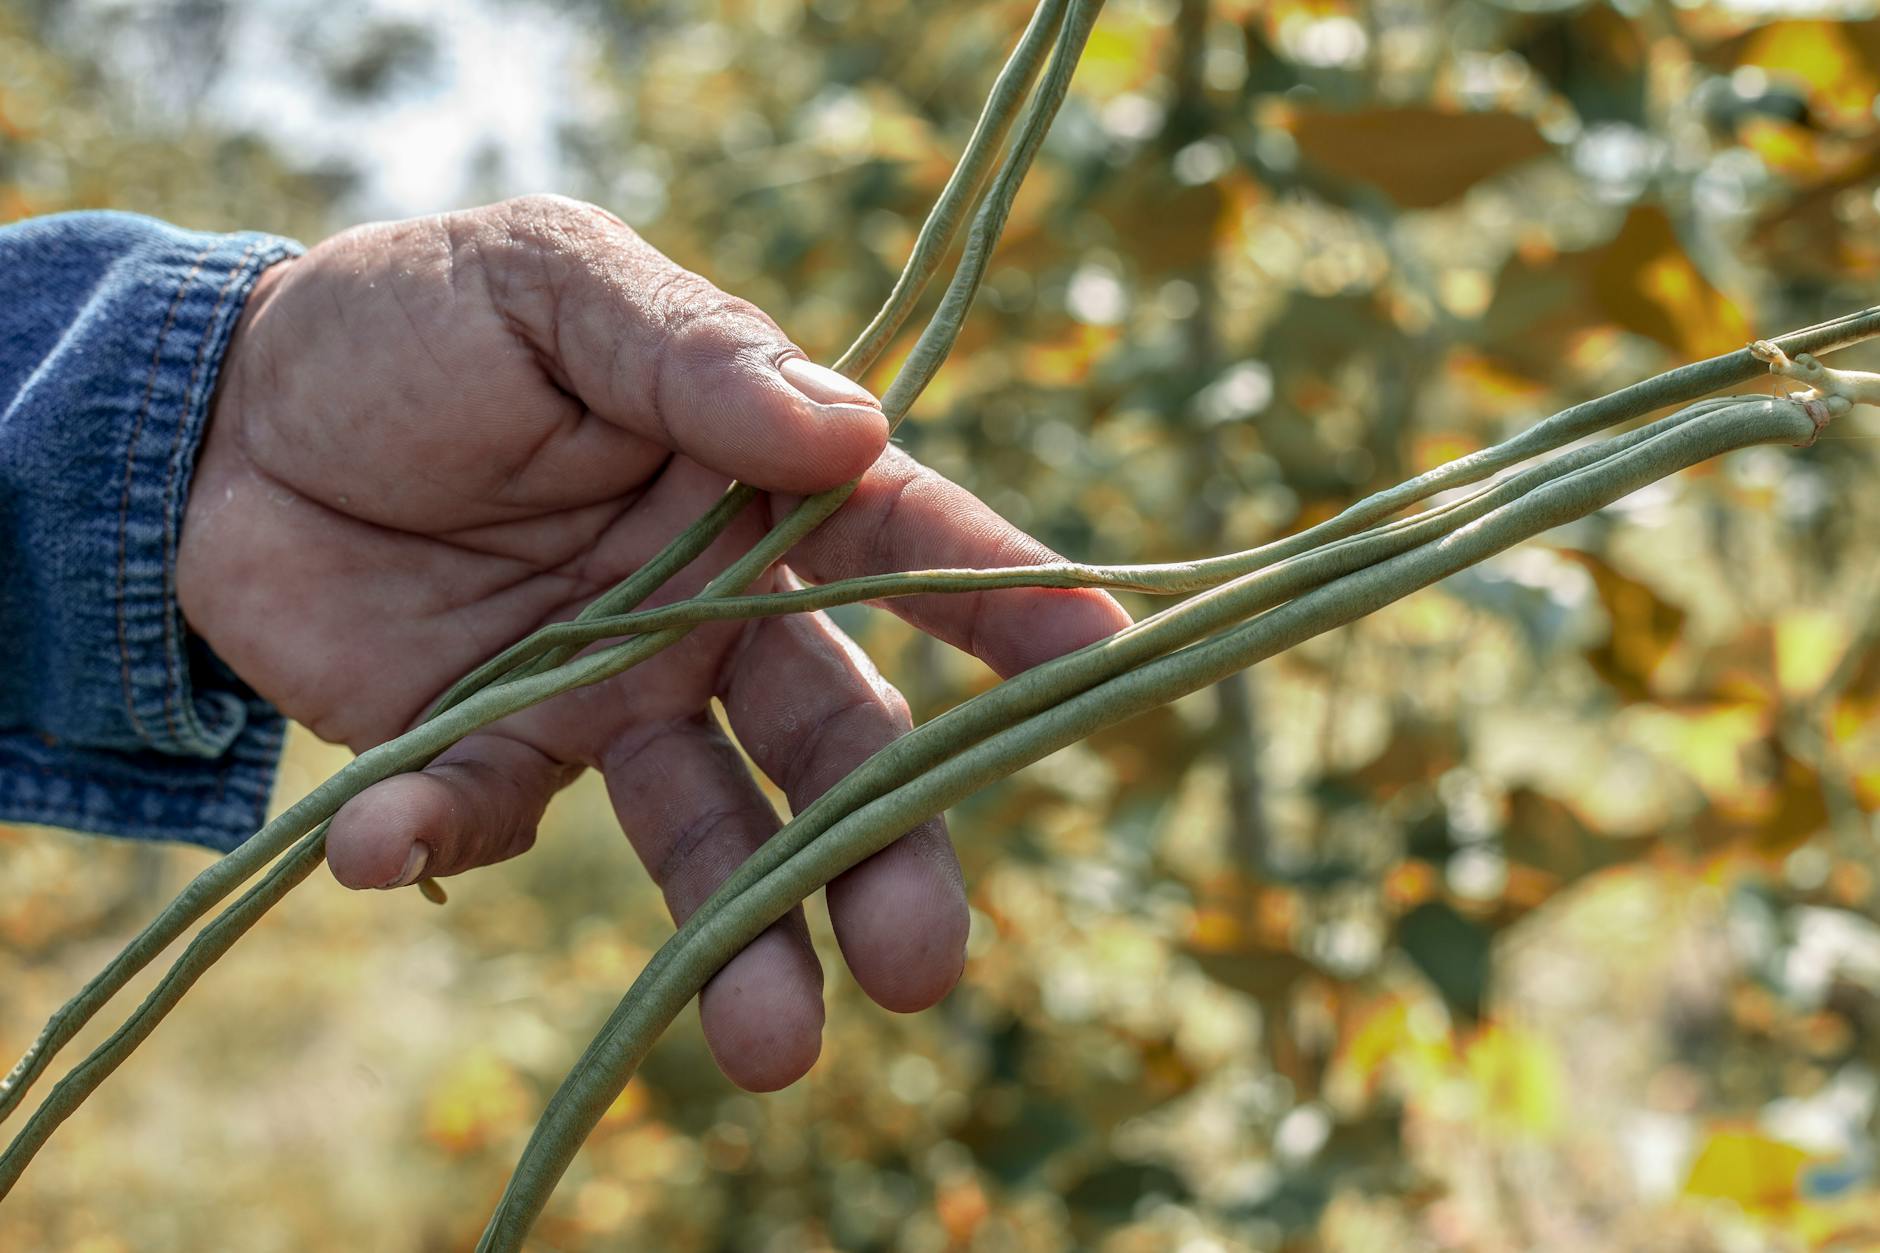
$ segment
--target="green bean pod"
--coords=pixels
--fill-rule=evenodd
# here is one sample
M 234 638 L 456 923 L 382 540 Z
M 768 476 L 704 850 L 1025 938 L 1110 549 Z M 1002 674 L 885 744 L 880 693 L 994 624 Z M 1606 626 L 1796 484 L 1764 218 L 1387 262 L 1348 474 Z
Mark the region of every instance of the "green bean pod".
M 1102 571 L 1090 585 L 1157 594 L 1197 590 L 1358 533 L 1438 493 L 1466 486 L 1620 423 L 1765 375 L 1768 369 L 1746 349 L 1677 368 L 1602 397 L 1562 410 L 1510 440 L 1455 460 L 1359 501 L 1330 519 L 1298 533 L 1243 552 L 1188 563 L 1188 582 L 1180 582 L 1173 567 L 1092 567 L 1074 563 L 1036 567 L 1054 579 L 1072 579 L 1084 572 Z M 602 626 L 613 614 L 585 613 L 571 622 L 547 625 L 502 653 L 504 668 L 514 669 L 552 649 L 608 638 L 617 633 Z M 1880 333 L 1880 305 L 1781 336 L 1775 342 L 1791 352 L 1825 353 Z M 1151 585 L 1139 585 L 1131 571 L 1155 571 Z M 1041 586 L 1085 586 L 1068 581 L 1037 584 Z M 632 624 L 635 631 L 652 630 L 641 620 Z M 995 586 L 1025 586 L 1001 581 Z
M 552 1099 L 479 1243 L 479 1253 L 517 1250 L 573 1156 L 626 1083 L 657 1036 L 727 960 L 816 889 L 933 815 L 999 778 L 1104 728 L 1219 681 L 1267 657 L 1350 622 L 1561 523 L 1586 515 L 1652 482 L 1727 451 L 1756 444 L 1807 442 L 1815 425 L 1798 404 L 1781 400 L 1749 400 L 1701 415 L 1621 453 L 1556 479 L 1435 541 L 1334 580 L 1230 630 L 1135 668 L 979 742 L 837 821 L 823 835 L 740 893 L 736 908 L 724 909 L 682 941 L 672 959 L 650 966 Z

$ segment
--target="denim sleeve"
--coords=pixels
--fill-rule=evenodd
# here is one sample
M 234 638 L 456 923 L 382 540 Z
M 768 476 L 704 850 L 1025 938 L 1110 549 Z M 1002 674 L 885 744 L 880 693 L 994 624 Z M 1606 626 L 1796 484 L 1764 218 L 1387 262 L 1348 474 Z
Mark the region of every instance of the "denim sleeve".
M 258 234 L 204 235 L 125 213 L 78 213 L 34 219 L 0 229 L 0 820 L 47 824 L 127 837 L 186 840 L 225 850 L 242 842 L 263 820 L 283 733 L 283 720 L 187 630 L 176 603 L 177 534 L 221 362 L 246 299 L 262 269 L 300 251 L 292 241 Z

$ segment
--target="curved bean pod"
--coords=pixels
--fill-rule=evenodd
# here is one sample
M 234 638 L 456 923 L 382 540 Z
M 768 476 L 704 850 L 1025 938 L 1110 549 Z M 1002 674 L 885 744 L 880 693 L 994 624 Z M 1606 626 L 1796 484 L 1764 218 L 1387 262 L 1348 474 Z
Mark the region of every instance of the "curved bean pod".
M 1403 510 L 1441 492 L 1478 482 L 1513 466 L 1659 408 L 1680 404 L 1768 373 L 1766 367 L 1747 348 L 1668 371 L 1608 395 L 1560 411 L 1509 440 L 1455 460 L 1357 502 L 1334 517 L 1298 533 L 1245 552 L 1192 563 L 1197 586 L 1211 586 L 1208 577 L 1231 578 L 1358 533 Z M 1828 352 L 1880 333 L 1880 305 L 1786 334 L 1770 341 L 1789 351 Z M 568 623 L 548 625 L 517 643 L 477 672 L 526 668 L 526 660 L 544 653 Z M 583 614 L 572 621 L 590 624 L 615 611 Z M 1156 592 L 1163 588 L 1134 587 L 1119 581 L 1120 589 Z M 570 632 L 566 639 L 583 639 L 579 633 Z M 612 631 L 587 638 L 608 638 Z
M 577 1150 L 625 1084 L 658 1034 L 732 955 L 817 888 L 934 814 L 1000 777 L 1105 727 L 1215 683 L 1256 662 L 1351 621 L 1555 526 L 1590 513 L 1656 480 L 1732 449 L 1763 443 L 1795 443 L 1811 437 L 1815 426 L 1798 404 L 1776 400 L 1751 400 L 1707 413 L 1613 457 L 1557 479 L 1437 540 L 1326 584 L 1235 628 L 1126 672 L 982 741 L 835 822 L 819 839 L 743 891 L 736 902 L 687 937 L 676 955 L 644 973 L 551 1101 L 485 1231 L 478 1253 L 516 1251 Z

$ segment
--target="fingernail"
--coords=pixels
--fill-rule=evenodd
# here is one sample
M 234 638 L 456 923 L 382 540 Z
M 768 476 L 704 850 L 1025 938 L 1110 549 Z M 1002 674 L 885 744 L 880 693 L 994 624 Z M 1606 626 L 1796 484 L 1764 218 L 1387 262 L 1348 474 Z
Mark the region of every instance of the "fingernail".
M 797 391 L 818 404 L 856 404 L 878 409 L 881 403 L 870 392 L 842 374 L 804 358 L 792 357 L 780 363 L 779 372 Z
M 399 877 L 379 886 L 386 890 L 405 887 L 417 881 L 422 874 L 429 860 L 430 851 L 427 845 L 422 842 L 414 842 Z

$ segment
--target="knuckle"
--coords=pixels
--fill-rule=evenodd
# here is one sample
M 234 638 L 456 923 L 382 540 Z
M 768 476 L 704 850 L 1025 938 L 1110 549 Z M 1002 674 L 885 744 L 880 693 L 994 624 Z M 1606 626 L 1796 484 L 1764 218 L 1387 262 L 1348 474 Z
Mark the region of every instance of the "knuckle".
M 875 695 L 889 722 L 897 734 L 904 733 L 912 727 L 911 707 L 902 692 L 884 678 L 880 678 L 875 685 Z
M 790 349 L 773 323 L 750 303 L 726 293 L 698 275 L 675 265 L 649 282 L 640 303 L 648 322 L 655 330 L 649 375 L 655 420 L 671 436 L 667 398 L 697 385 L 699 379 L 721 369 L 762 369 Z
M 809 784 L 821 782 L 820 775 L 831 775 L 830 783 L 868 754 L 849 751 L 854 744 L 871 745 L 879 739 L 885 721 L 890 739 L 902 729 L 896 723 L 899 714 L 882 699 L 881 693 L 872 691 L 826 710 L 792 748 L 785 765 L 783 783 L 787 791 L 794 792 Z
M 653 321 L 674 346 L 676 356 L 691 358 L 702 356 L 719 358 L 756 345 L 771 350 L 778 336 L 773 322 L 750 302 L 722 291 L 708 280 L 688 270 L 676 267 L 655 281 L 648 293 L 647 307 Z
M 644 293 L 643 306 L 651 321 L 670 337 L 676 337 L 701 320 L 712 316 L 719 306 L 717 301 L 723 295 L 703 277 L 681 267 L 674 266 L 650 278 Z
M 684 919 L 734 870 L 745 842 L 741 835 L 760 817 L 746 807 L 703 810 L 687 820 L 658 864 L 651 870 L 675 918 Z
M 530 193 L 501 201 L 484 211 L 520 225 L 535 226 L 552 226 L 556 224 L 609 216 L 593 204 L 562 195 L 549 193 Z
M 874 508 L 875 519 L 872 528 L 872 551 L 869 556 L 869 569 L 895 569 L 897 517 L 919 479 L 924 468 L 910 458 L 902 456 L 890 463 L 878 463 L 879 471 L 888 478 L 884 493 Z
M 565 276 L 593 263 L 605 253 L 604 237 L 617 229 L 627 229 L 596 206 L 560 195 L 532 194 L 507 200 L 461 215 L 474 223 L 470 230 L 490 251 L 499 248 L 540 266 L 544 258 L 560 258 L 560 263 L 546 268 Z

